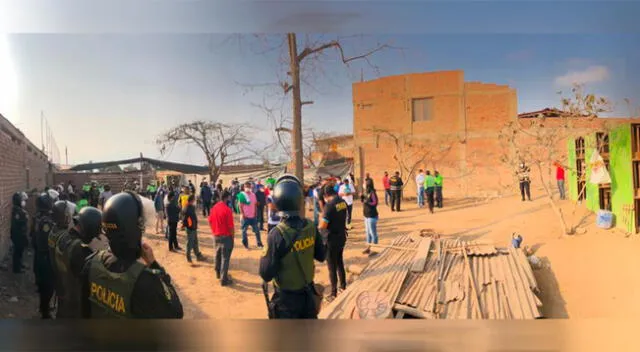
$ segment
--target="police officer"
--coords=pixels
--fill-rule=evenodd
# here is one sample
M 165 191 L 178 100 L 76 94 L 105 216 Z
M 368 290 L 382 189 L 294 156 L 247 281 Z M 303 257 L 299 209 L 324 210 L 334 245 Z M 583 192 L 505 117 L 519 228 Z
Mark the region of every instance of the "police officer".
M 67 210 L 67 204 L 63 200 L 54 204 L 53 213 L 53 218 L 56 223 L 56 229 L 50 237 L 50 244 L 53 244 L 53 264 L 56 277 L 56 293 L 58 300 L 58 306 L 56 318 L 82 318 L 82 303 L 88 302 L 81 299 L 82 289 L 81 272 L 87 257 L 94 252 L 89 246 L 93 239 L 99 236 L 101 229 L 102 213 L 95 207 L 84 207 L 74 220 L 75 226 L 68 230 L 68 226 L 71 219 Z
M 313 222 L 303 218 L 304 197 L 302 185 L 298 179 L 290 175 L 286 175 L 277 180 L 273 194 L 273 201 L 282 218 L 281 222 L 268 233 L 267 241 L 260 263 L 260 274 L 264 281 L 263 289 L 267 298 L 270 318 L 275 319 L 317 319 L 318 307 L 318 302 L 321 298 L 314 285 L 314 259 L 323 262 L 326 256 L 325 251 L 325 242 L 318 232 Z M 273 280 L 275 292 L 269 303 L 266 283 Z
M 27 196 L 21 192 L 17 192 L 12 197 L 12 213 L 10 235 L 13 246 L 13 257 L 12 264 L 13 273 L 22 273 L 24 268 L 23 259 L 24 251 L 28 245 L 28 215 L 25 209 Z
M 95 181 L 91 183 L 90 187 L 88 200 L 91 207 L 97 208 L 98 206 L 99 201 L 100 191 L 98 188 L 97 184 Z
M 183 307 L 168 275 L 155 259 L 151 247 L 142 242 L 142 235 L 145 229 L 143 206 L 139 196 L 131 191 L 113 195 L 105 205 L 102 216 L 103 228 L 111 249 L 99 251 L 89 256 L 82 271 L 84 307 L 89 308 L 83 312 L 83 316 L 93 318 L 183 318 Z M 138 261 L 141 257 L 145 264 Z
M 62 286 L 60 283 L 60 277 L 58 274 L 58 269 L 56 268 L 55 255 L 55 247 L 58 240 L 69 228 L 71 216 L 68 210 L 68 206 L 66 201 L 57 201 L 52 205 L 51 217 L 53 224 L 53 228 L 49 235 L 48 242 L 49 257 L 51 261 L 55 295 L 58 299 L 63 293 Z M 59 313 L 56 312 L 56 318 Z
M 51 197 L 47 194 L 43 192 L 36 200 L 36 207 L 37 211 L 32 235 L 32 239 L 34 248 L 34 272 L 40 298 L 39 309 L 42 319 L 51 319 L 51 313 L 50 304 L 54 291 L 54 274 L 51 261 L 48 242 L 50 235 L 54 228 L 54 223 L 51 217 L 52 205 L 53 205 Z

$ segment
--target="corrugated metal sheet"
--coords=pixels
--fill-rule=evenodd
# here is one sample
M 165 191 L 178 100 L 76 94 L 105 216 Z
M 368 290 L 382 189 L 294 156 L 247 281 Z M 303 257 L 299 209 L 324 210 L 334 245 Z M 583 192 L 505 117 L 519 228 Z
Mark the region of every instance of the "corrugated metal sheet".
M 355 297 L 363 291 L 382 291 L 392 296 L 395 310 L 414 317 L 428 319 L 535 319 L 541 317 L 540 309 L 542 304 L 536 295 L 538 288 L 530 265 L 522 250 L 513 248 L 498 250 L 491 244 L 434 238 L 423 272 L 411 272 L 405 263 L 412 263 L 420 242 L 431 239 L 427 237 L 421 237 L 417 234 L 397 237 L 390 248 L 384 249 L 362 272 L 359 278 L 355 281 L 333 302 L 320 313 L 323 318 L 352 318 Z M 400 287 L 395 291 L 398 280 L 402 281 Z M 396 275 L 388 275 L 392 271 Z

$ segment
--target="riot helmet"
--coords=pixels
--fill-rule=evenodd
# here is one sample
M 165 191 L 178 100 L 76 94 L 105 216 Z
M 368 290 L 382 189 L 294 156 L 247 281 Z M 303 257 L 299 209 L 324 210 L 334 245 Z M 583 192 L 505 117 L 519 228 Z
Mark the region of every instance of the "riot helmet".
M 52 205 L 59 200 L 59 192 L 53 189 L 50 189 L 46 192 L 52 200 Z
M 22 202 L 23 202 L 23 197 L 21 193 L 22 192 L 17 192 L 13 194 L 12 199 L 12 204 L 17 207 L 20 207 Z
M 71 217 L 68 210 L 68 205 L 66 201 L 58 201 L 54 203 L 52 211 L 52 219 L 57 226 L 57 227 L 61 229 L 68 228 L 71 221 Z
M 112 196 L 105 204 L 102 215 L 102 224 L 106 237 L 108 238 L 110 247 L 115 256 L 122 259 L 134 260 L 139 258 L 141 254 L 141 240 L 145 227 L 143 205 L 137 194 L 131 191 L 127 191 Z
M 46 212 L 48 212 L 52 210 L 53 202 L 51 197 L 46 193 L 42 193 L 36 200 L 36 207 L 37 211 Z
M 92 239 L 96 238 L 100 235 L 102 228 L 102 212 L 98 209 L 94 207 L 89 206 L 81 209 L 77 217 L 77 225 L 80 229 L 80 235 L 84 242 L 89 243 Z
M 304 200 L 304 193 L 300 182 L 294 175 L 284 175 L 278 179 L 274 188 L 273 196 L 274 204 L 280 213 L 285 216 L 301 216 L 300 212 L 303 208 Z

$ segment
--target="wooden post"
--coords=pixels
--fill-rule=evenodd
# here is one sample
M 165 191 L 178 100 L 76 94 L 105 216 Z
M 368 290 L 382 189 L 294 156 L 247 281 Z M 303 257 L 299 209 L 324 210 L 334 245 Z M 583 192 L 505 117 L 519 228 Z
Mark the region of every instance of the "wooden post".
M 476 285 L 475 279 L 473 276 L 470 265 L 470 262 L 466 252 L 466 245 L 465 245 L 462 251 L 465 259 L 465 266 L 467 270 L 466 270 L 470 280 L 471 286 L 473 293 L 472 295 L 474 299 L 475 303 L 475 307 L 478 309 L 480 317 L 483 319 L 485 318 L 483 312 L 481 305 L 480 307 L 480 302 Z

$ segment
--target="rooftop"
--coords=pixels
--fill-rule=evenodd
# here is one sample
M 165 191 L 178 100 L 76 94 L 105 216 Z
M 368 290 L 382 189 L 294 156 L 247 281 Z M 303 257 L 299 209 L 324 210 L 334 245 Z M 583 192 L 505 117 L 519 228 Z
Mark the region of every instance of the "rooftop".
M 544 117 L 549 117 L 553 118 L 562 117 L 568 117 L 571 115 L 570 114 L 564 111 L 554 108 L 547 108 L 540 110 L 531 112 L 527 112 L 518 114 L 518 118 L 535 118 L 540 116 L 541 115 Z

